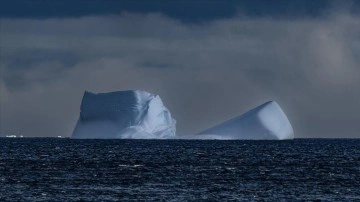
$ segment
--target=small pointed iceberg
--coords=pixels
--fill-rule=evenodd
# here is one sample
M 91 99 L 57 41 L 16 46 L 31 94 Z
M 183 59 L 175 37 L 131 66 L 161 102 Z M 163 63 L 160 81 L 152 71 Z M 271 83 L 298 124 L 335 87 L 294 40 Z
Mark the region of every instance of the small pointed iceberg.
M 175 137 L 176 127 L 175 129 L 176 121 L 172 118 L 168 109 L 164 106 L 160 97 L 156 95 L 144 91 L 134 90 L 130 90 L 128 91 L 121 91 L 106 93 L 97 93 L 85 92 L 81 104 L 80 116 L 74 129 L 72 136 L 72 138 L 89 139 L 115 139 L 119 138 L 136 139 L 165 139 Z
M 274 101 L 269 101 L 249 111 L 242 115 L 229 120 L 222 123 L 218 125 L 203 131 L 198 134 L 199 139 L 238 139 L 261 140 L 273 140 L 294 139 L 294 132 L 292 127 L 287 117 L 283 111 L 278 104 Z

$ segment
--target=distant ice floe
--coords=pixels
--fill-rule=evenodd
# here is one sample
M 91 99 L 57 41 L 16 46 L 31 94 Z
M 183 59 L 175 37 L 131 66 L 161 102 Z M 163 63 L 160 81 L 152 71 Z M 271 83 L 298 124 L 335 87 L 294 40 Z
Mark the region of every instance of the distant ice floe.
M 90 139 L 210 139 L 229 140 L 227 139 L 273 140 L 294 139 L 294 132 L 289 120 L 278 104 L 274 101 L 267 102 L 249 111 L 242 115 L 205 130 L 195 135 L 187 136 L 176 136 L 176 121 L 171 116 L 170 112 L 163 104 L 161 98 L 157 95 L 143 91 L 133 90 L 94 94 L 96 93 L 85 92 L 82 101 L 80 115 L 71 138 Z
M 7 135 L 4 137 L 9 138 L 23 138 L 23 135 L 18 135 L 20 136 L 14 135 Z

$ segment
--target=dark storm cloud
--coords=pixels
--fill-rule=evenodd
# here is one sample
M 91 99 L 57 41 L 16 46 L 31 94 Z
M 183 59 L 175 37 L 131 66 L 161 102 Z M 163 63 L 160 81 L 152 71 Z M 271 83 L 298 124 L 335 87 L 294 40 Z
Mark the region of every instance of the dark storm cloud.
M 304 17 L 302 16 L 314 17 L 322 15 L 324 10 L 332 5 L 340 2 L 339 6 L 346 5 L 351 5 L 349 10 L 354 11 L 358 10 L 360 4 L 356 1 L 338 0 L 318 0 L 314 1 L 294 0 L 290 1 L 286 0 L 278 0 L 274 1 L 264 0 L 198 0 L 194 1 L 174 0 L 158 0 L 154 1 L 144 0 L 123 0 L 119 1 L 113 0 L 76 0 L 71 2 L 60 0 L 34 0 L 30 1 L 26 0 L 13 0 L 2 2 L 0 9 L 0 17 L 11 18 L 28 18 L 39 19 L 48 18 L 79 17 L 91 15 L 119 15 L 125 12 L 142 13 L 162 13 L 169 17 L 179 19 L 183 22 L 191 23 L 209 21 L 222 18 L 229 18 L 233 17 L 240 11 L 248 16 L 255 17 L 262 17 L 266 16 L 279 17 Z
M 5 56 L 1 63 L 1 134 L 18 133 L 28 136 L 69 136 L 78 116 L 80 102 L 84 90 L 103 92 L 130 89 L 140 89 L 159 94 L 177 121 L 178 135 L 191 134 L 242 113 L 250 108 L 269 100 L 276 100 L 283 107 L 294 127 L 296 137 L 358 137 L 359 125 L 359 106 L 360 94 L 357 89 L 360 84 L 360 16 L 351 13 L 333 11 L 322 17 L 302 19 L 284 19 L 261 17 L 238 17 L 195 24 L 187 24 L 157 13 L 143 14 L 126 13 L 119 15 L 50 19 L 1 19 L 1 53 Z

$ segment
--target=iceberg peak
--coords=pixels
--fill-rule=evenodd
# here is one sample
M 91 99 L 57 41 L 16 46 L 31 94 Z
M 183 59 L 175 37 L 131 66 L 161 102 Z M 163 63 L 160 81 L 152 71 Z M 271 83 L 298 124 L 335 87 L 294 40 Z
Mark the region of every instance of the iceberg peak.
M 279 105 L 274 101 L 268 101 L 263 104 L 256 107 L 245 113 L 244 114 L 224 122 L 220 124 L 208 129 L 201 132 L 198 135 L 207 137 L 215 139 L 250 139 L 254 140 L 267 139 L 275 139 L 279 140 L 286 139 L 294 139 L 294 132 L 289 120 Z

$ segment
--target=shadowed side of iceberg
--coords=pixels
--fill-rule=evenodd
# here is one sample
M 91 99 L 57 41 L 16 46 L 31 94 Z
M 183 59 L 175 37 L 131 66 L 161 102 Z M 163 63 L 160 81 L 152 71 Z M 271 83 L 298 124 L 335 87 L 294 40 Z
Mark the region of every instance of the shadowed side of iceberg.
M 81 104 L 80 116 L 74 129 L 72 136 L 72 138 L 89 139 L 112 139 L 116 138 L 151 139 L 160 139 L 171 138 L 175 136 L 176 128 L 175 129 L 176 122 L 171 116 L 170 112 L 168 110 L 163 104 L 159 96 L 143 91 L 133 90 L 128 91 L 121 91 L 106 93 L 97 93 L 85 92 Z
M 289 120 L 283 111 L 278 104 L 274 101 L 269 101 L 249 111 L 242 115 L 229 120 L 222 123 L 218 125 L 203 131 L 197 134 L 198 139 L 238 139 L 261 140 L 273 140 L 294 139 L 294 132 Z

